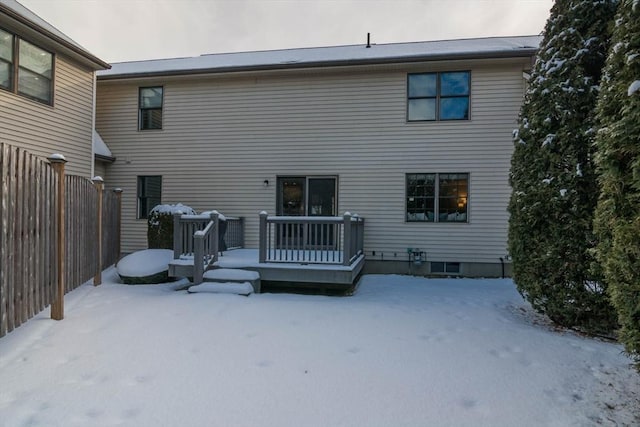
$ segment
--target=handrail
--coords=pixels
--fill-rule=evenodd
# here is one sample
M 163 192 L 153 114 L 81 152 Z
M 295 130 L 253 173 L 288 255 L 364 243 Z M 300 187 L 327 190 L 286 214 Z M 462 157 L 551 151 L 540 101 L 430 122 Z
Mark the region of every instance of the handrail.
M 202 283 L 204 272 L 209 266 L 216 262 L 218 258 L 219 230 L 219 222 L 218 213 L 213 212 L 209 216 L 197 215 L 184 215 L 180 213 L 174 214 L 174 259 L 178 259 L 182 256 L 193 256 L 194 264 L 194 272 L 193 283 L 196 284 Z
M 346 212 L 343 216 L 334 217 L 324 216 L 270 216 L 265 212 L 261 212 L 259 230 L 259 263 L 292 263 L 313 264 L 350 265 L 359 257 L 364 254 L 363 248 L 364 238 L 364 218 Z
M 198 284 L 202 283 L 205 269 L 218 260 L 218 239 L 219 221 L 218 214 L 212 213 L 211 220 L 203 230 L 199 230 L 194 233 L 194 272 L 193 283 Z

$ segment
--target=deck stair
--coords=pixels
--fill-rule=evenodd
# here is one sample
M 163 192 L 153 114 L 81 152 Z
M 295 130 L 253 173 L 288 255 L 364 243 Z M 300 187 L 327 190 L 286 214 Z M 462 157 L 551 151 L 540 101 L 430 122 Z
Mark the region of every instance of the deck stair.
M 189 293 L 200 292 L 235 293 L 245 295 L 252 293 L 259 293 L 261 286 L 259 272 L 240 269 L 215 268 L 205 272 L 203 276 L 203 283 L 198 285 L 193 286 L 188 289 Z

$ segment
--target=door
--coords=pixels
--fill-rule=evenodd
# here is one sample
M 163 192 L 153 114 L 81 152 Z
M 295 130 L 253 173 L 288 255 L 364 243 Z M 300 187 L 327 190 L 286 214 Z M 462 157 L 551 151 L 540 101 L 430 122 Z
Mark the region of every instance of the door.
M 337 200 L 336 196 L 337 190 L 336 186 L 337 180 L 335 177 L 278 177 L 277 184 L 278 189 L 277 194 L 277 210 L 276 214 L 279 216 L 335 216 L 337 213 Z
M 337 212 L 337 200 L 336 196 L 337 190 L 337 179 L 333 177 L 279 177 L 277 181 L 277 216 L 335 216 Z M 313 226 L 307 229 L 303 224 L 297 225 L 289 224 L 278 227 L 277 236 L 277 246 L 317 246 L 334 245 L 334 225 Z
M 308 178 L 308 189 L 307 208 L 308 216 L 334 216 L 337 214 L 336 207 L 336 178 Z M 316 249 L 333 250 L 333 246 L 335 241 L 335 235 L 336 227 L 332 224 L 317 224 L 311 225 L 307 231 L 308 237 L 308 245 Z

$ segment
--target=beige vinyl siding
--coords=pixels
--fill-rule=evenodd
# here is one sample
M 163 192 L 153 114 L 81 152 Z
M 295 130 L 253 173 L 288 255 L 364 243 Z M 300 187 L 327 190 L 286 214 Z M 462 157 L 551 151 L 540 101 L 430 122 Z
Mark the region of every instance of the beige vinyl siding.
M 276 214 L 276 176 L 338 176 L 338 211 L 356 213 L 366 218 L 365 250 L 372 259 L 406 259 L 406 247 L 418 247 L 426 251 L 430 261 L 495 262 L 506 253 L 508 185 L 508 173 L 512 148 L 512 135 L 523 93 L 522 71 L 528 60 L 490 63 L 418 64 L 402 67 L 298 72 L 158 80 L 98 83 L 97 128 L 118 160 L 108 169 L 108 185 L 123 187 L 123 251 L 133 251 L 146 246 L 146 221 L 136 219 L 136 175 L 163 175 L 162 203 L 185 203 L 197 210 L 217 209 L 226 214 L 246 217 L 248 247 L 257 247 L 258 213 L 263 210 Z M 471 121 L 406 122 L 406 74 L 413 71 L 471 70 Z M 407 223 L 405 219 L 405 174 L 419 172 L 468 172 L 470 176 L 469 224 Z M 163 131 L 137 131 L 137 102 L 138 86 L 164 85 Z M 266 189 L 262 184 L 266 178 L 271 183 Z
M 55 56 L 54 101 L 53 106 L 43 104 L 4 90 L 0 90 L 0 141 L 19 146 L 45 158 L 54 153 L 62 153 L 68 161 L 66 165 L 67 173 L 90 177 L 92 160 L 93 72 L 76 66 L 62 57 Z
M 107 163 L 106 163 L 102 161 L 95 161 L 94 166 L 94 176 L 99 176 L 106 180 L 107 168 Z M 107 184 L 105 181 L 105 185 Z

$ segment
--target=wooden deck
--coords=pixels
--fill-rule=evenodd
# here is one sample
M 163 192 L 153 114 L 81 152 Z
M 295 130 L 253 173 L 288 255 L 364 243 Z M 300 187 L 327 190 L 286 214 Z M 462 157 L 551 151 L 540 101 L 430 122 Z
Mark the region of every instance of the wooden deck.
M 256 249 L 247 249 L 225 244 L 236 249 L 218 252 L 223 240 L 218 240 L 219 221 L 216 214 L 210 217 L 188 216 L 176 217 L 174 224 L 174 258 L 169 267 L 169 275 L 173 277 L 192 277 L 194 285 L 204 281 L 203 275 L 204 271 L 218 268 L 251 270 L 259 273 L 261 282 L 268 287 L 347 289 L 354 284 L 362 271 L 365 261 L 362 245 L 364 232 L 364 219 L 347 213 L 342 217 L 271 217 L 261 213 L 260 247 Z M 202 264 L 194 265 L 194 259 L 202 259 Z M 239 227 L 244 223 L 238 220 L 233 227 Z M 243 230 L 235 230 L 234 234 L 243 234 Z M 296 234 L 288 234 L 293 229 Z
M 348 265 L 299 263 L 288 262 L 284 263 L 260 263 L 258 259 L 258 249 L 237 249 L 226 252 L 219 258 L 215 266 L 225 268 L 238 268 L 255 271 L 259 273 L 263 284 L 287 284 L 294 288 L 298 285 L 304 287 L 318 286 L 336 288 L 348 288 L 355 282 L 362 270 L 366 259 L 361 255 L 352 263 Z

